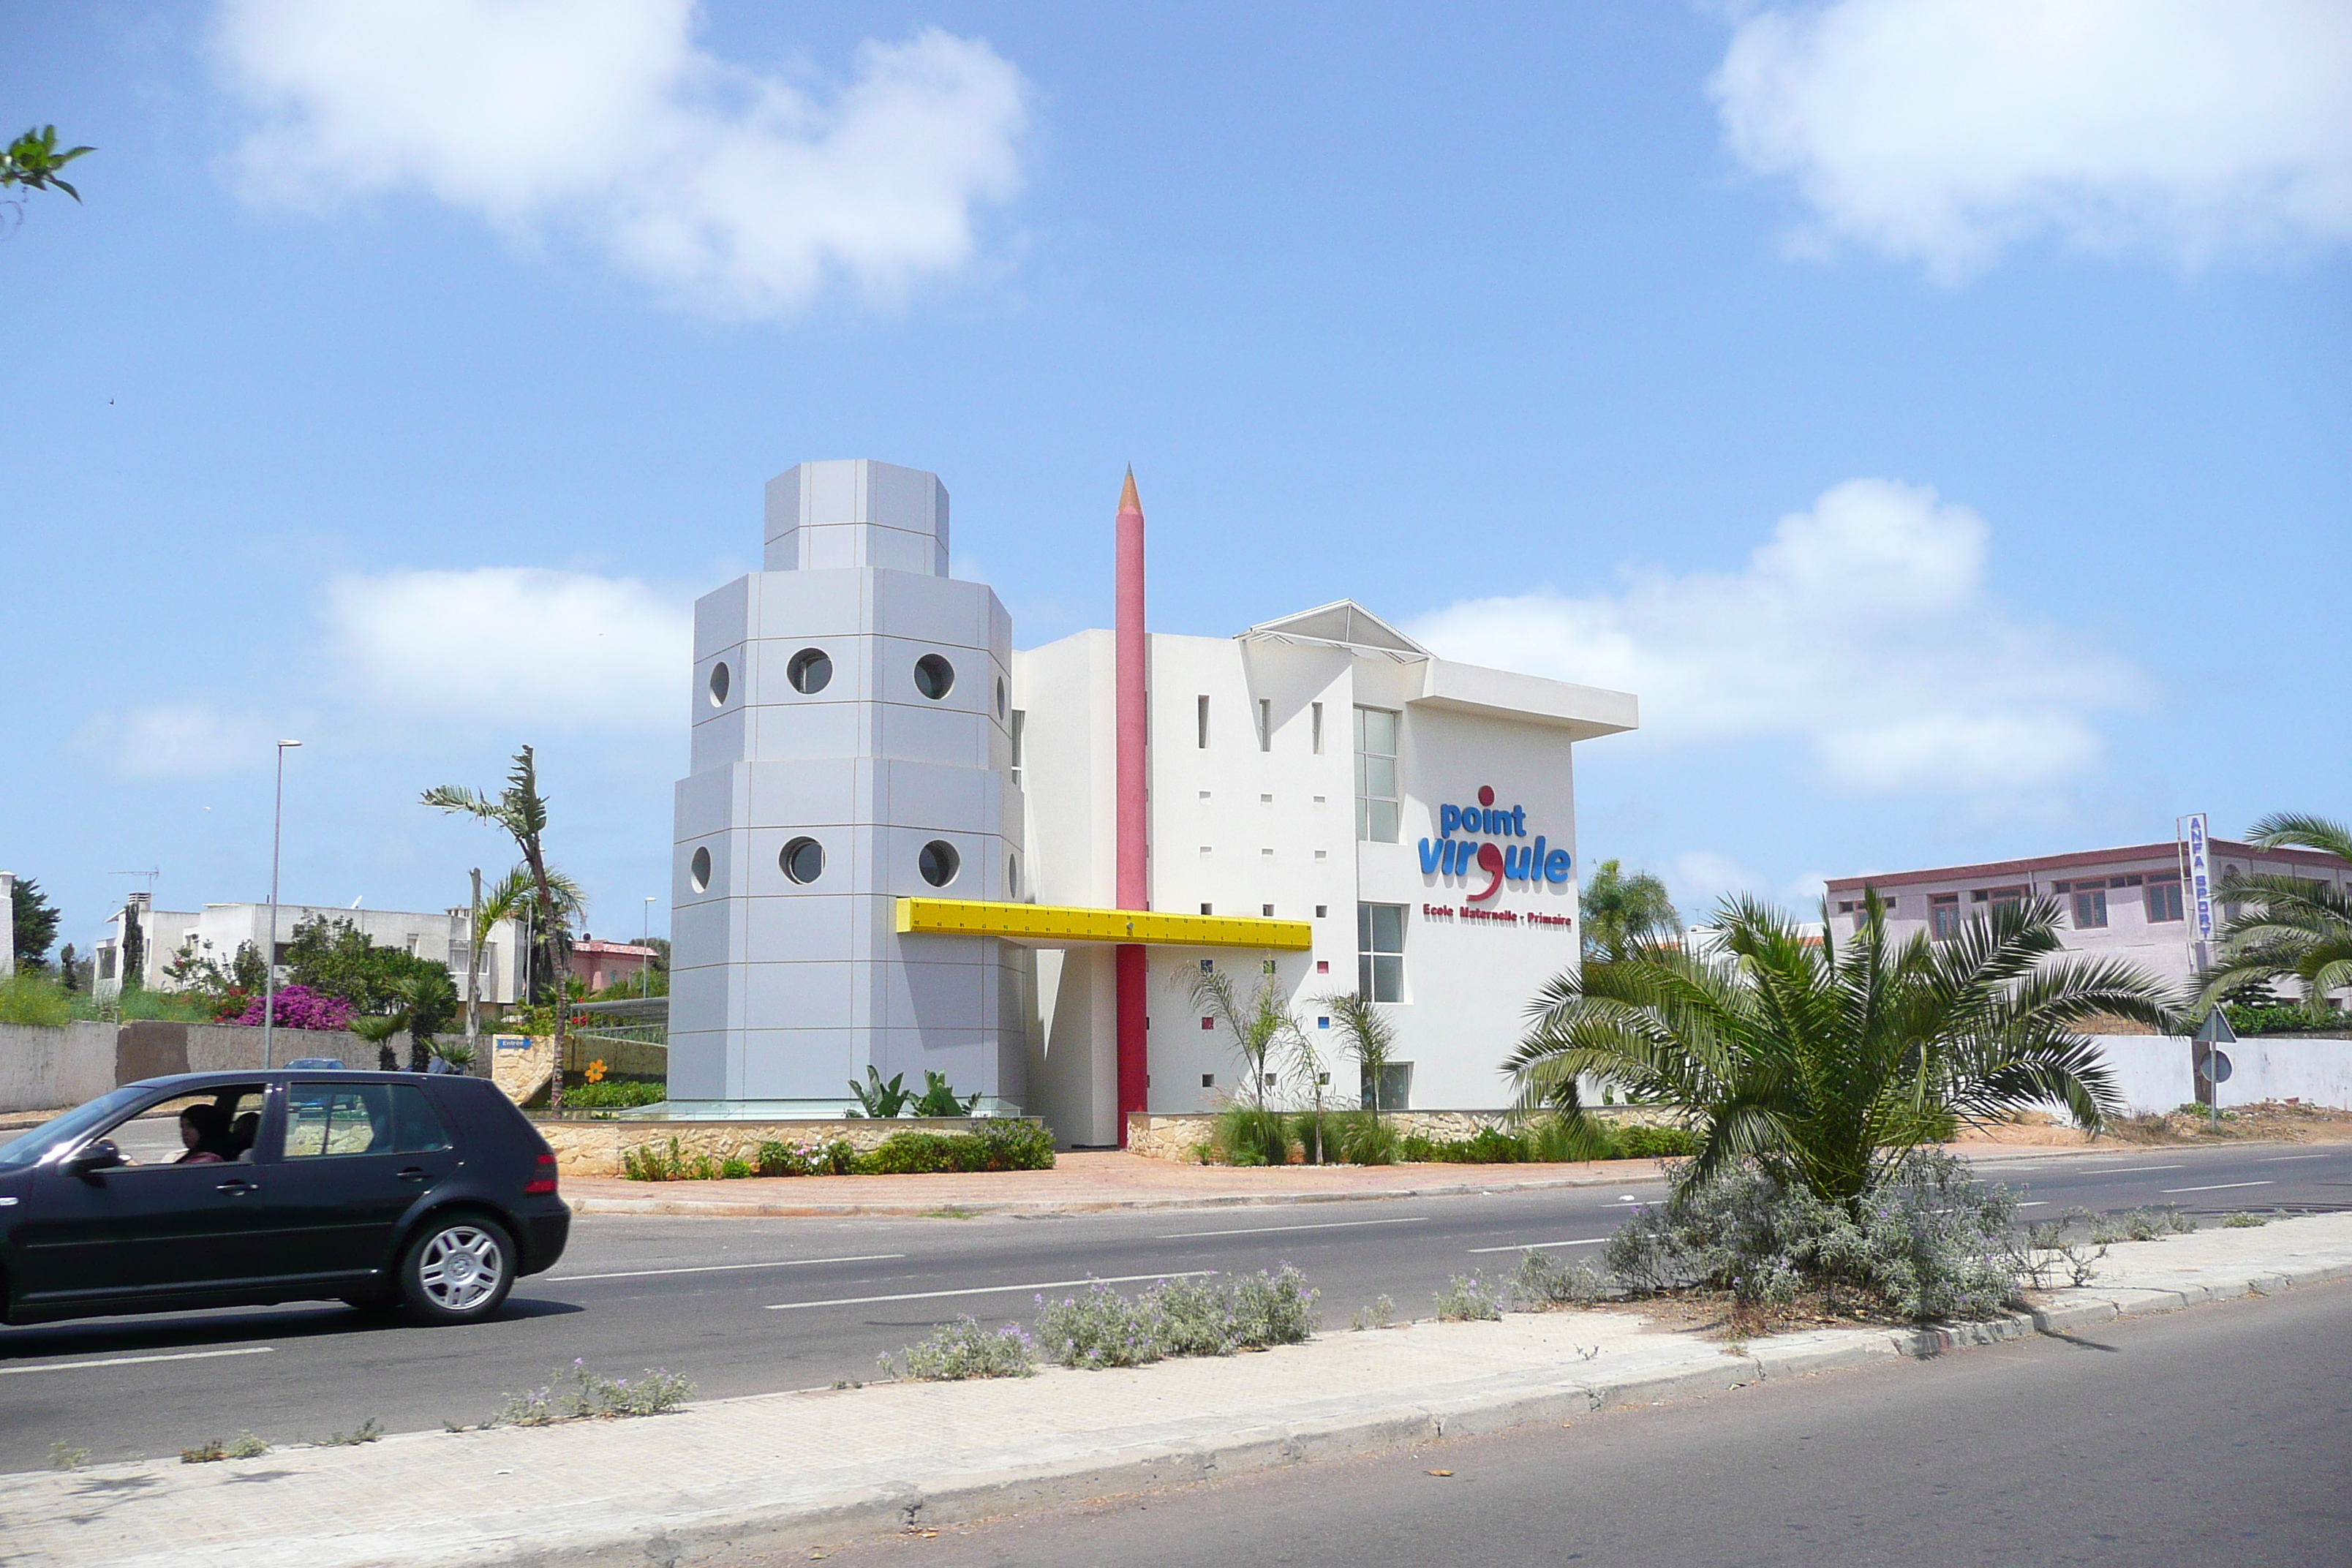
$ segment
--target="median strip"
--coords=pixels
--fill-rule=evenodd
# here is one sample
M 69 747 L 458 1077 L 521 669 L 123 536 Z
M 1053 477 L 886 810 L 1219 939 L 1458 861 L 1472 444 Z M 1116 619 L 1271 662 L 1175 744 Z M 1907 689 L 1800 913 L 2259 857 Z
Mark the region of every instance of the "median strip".
M 1013 1292 L 1073 1288 L 1094 1285 L 1199 1278 L 1216 1274 L 1214 1269 L 1168 1271 L 1121 1277 L 1090 1277 L 1054 1281 L 871 1296 L 768 1305 L 767 1310 L 787 1310 Z
M 597 1280 L 753 1269 L 814 1266 L 829 1264 L 904 1259 L 906 1254 L 883 1254 L 807 1259 L 800 1259 L 593 1273 L 547 1277 L 546 1282 L 562 1282 Z

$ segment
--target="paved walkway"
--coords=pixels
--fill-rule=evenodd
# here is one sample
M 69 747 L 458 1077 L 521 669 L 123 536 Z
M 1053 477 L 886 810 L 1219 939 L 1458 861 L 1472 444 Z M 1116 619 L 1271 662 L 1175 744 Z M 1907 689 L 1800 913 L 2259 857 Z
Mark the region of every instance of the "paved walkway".
M 1575 1163 L 1456 1164 L 1242 1168 L 1181 1163 L 1110 1151 L 1064 1152 L 1050 1171 L 958 1174 L 801 1177 L 661 1183 L 566 1175 L 562 1194 L 577 1212 L 722 1217 L 927 1215 L 950 1208 L 969 1214 L 1045 1214 L 1356 1201 L 1595 1186 L 1655 1181 L 1662 1168 L 1656 1160 L 1633 1160 Z M 2108 1141 L 2096 1145 L 2009 1145 L 1973 1141 L 1950 1147 L 1981 1165 L 2010 1160 L 2128 1153 L 2137 1147 Z
M 0 1491 L 0 1562 L 17 1568 L 432 1568 L 448 1565 L 686 1563 L 842 1540 L 861 1534 L 1533 1422 L 2035 1331 L 2023 1316 L 1941 1331 L 1827 1330 L 1752 1342 L 1742 1355 L 1691 1334 L 1652 1331 L 1632 1311 L 1570 1311 L 1463 1324 L 1420 1322 L 1387 1331 L 1334 1332 L 1265 1353 L 1091 1373 L 1053 1370 L 1029 1380 L 882 1385 L 717 1400 L 661 1418 L 390 1437 L 370 1447 L 287 1450 L 256 1459 L 194 1466 L 148 1461 L 68 1473 L 10 1476 Z M 2352 1277 L 2352 1213 L 2116 1247 L 2091 1289 L 2055 1292 L 2036 1313 L 2041 1328 L 2063 1331 L 2259 1289 Z

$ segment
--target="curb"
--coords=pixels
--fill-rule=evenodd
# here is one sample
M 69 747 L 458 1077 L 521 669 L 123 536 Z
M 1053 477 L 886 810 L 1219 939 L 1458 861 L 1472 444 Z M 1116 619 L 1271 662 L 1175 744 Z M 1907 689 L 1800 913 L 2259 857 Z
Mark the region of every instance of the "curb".
M 1209 1440 L 1142 1445 L 1113 1461 L 1093 1457 L 925 1487 L 917 1484 L 858 1489 L 779 1518 L 771 1509 L 747 1503 L 569 1540 L 512 1543 L 507 1552 L 449 1553 L 439 1561 L 517 1568 L 580 1564 L 676 1565 L 746 1552 L 798 1551 L 921 1526 L 959 1523 L 1169 1485 L 1254 1473 L 1428 1442 L 1559 1422 L 1609 1409 L 1735 1389 L 1754 1384 L 1903 1359 L 1926 1360 L 1964 1349 L 2181 1310 L 2189 1306 L 2352 1278 L 2352 1263 L 2258 1272 L 2243 1281 L 2179 1289 L 2055 1291 L 2049 1303 L 1988 1321 L 1865 1333 L 1857 1342 L 1790 1348 L 1724 1360 L 1723 1366 L 1601 1382 L 1511 1375 L 1509 1390 L 1361 1414 L 1244 1427 Z
M 951 1209 L 961 1215 L 1033 1216 L 1176 1209 L 1216 1208 L 1379 1201 L 1611 1186 L 1628 1181 L 1654 1182 L 1661 1176 L 1656 1161 L 1627 1162 L 1648 1169 L 1585 1176 L 1459 1183 L 1355 1192 L 1201 1194 L 1126 1198 L 814 1203 L 722 1199 L 707 1202 L 585 1195 L 567 1200 L 574 1214 L 661 1215 L 683 1217 L 929 1217 Z

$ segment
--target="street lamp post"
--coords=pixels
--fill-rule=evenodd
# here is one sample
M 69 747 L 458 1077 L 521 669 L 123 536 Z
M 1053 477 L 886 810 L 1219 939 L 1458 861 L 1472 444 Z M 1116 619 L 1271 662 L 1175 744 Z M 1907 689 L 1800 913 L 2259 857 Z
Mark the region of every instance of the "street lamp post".
M 272 865 L 269 895 L 268 943 L 265 956 L 264 1069 L 274 1067 L 274 1008 L 280 855 L 282 833 L 283 774 L 286 750 L 301 745 L 299 741 L 283 740 L 277 742 L 277 778 L 273 821 Z

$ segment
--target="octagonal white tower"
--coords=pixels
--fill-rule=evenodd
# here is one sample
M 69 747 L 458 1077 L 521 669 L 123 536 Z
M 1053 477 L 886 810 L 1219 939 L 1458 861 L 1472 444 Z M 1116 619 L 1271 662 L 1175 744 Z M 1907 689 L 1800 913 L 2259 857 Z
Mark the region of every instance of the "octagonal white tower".
M 868 1065 L 919 1088 L 928 1068 L 1003 1110 L 1024 1100 L 1026 954 L 989 939 L 898 934 L 894 901 L 900 895 L 984 900 L 1017 898 L 1022 879 L 1022 807 L 1011 782 L 1010 618 L 989 586 L 949 579 L 949 497 L 935 475 L 864 459 L 802 463 L 767 484 L 765 566 L 696 603 L 691 772 L 676 788 L 669 1093 L 672 1115 L 836 1115 Z

